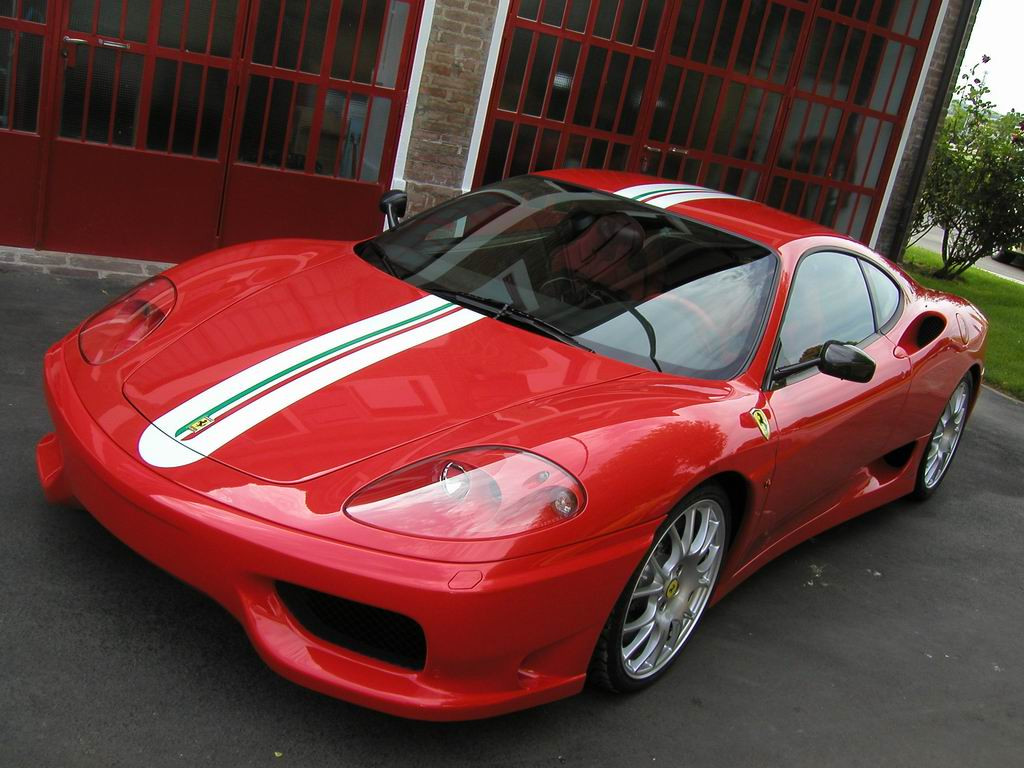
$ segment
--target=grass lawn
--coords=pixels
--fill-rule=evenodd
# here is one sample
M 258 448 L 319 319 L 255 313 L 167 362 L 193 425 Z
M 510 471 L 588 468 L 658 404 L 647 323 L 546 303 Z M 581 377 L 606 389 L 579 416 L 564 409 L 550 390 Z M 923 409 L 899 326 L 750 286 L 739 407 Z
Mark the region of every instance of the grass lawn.
M 973 267 L 960 277 L 952 281 L 934 278 L 933 273 L 942 263 L 939 255 L 920 247 L 912 247 L 907 252 L 903 267 L 916 279 L 927 287 L 960 295 L 975 304 L 986 316 L 990 323 L 986 363 L 986 383 L 1020 399 L 1024 399 L 1024 286 Z

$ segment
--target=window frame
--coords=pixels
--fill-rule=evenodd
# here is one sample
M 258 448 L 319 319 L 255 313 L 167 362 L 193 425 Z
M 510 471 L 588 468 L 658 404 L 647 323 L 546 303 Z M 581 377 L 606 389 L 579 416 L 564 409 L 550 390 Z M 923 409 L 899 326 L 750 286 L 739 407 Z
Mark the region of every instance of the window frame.
M 903 288 L 889 273 L 887 269 L 875 259 L 839 245 L 824 245 L 808 249 L 800 255 L 793 270 L 793 275 L 787 294 L 779 326 L 772 344 L 772 348 L 761 389 L 766 392 L 777 390 L 822 373 L 819 369 L 813 368 L 793 374 L 783 380 L 774 380 L 773 376 L 778 368 L 778 357 L 781 350 L 781 334 L 789 313 L 793 290 L 804 260 L 817 253 L 828 252 L 850 257 L 856 260 L 868 295 L 874 332 L 853 346 L 864 349 L 882 337 L 898 323 L 906 305 L 906 299 Z M 892 316 L 883 325 L 879 326 L 876 308 L 877 299 L 864 270 L 864 263 L 880 270 L 896 286 L 899 296 L 899 302 Z
M 872 310 L 875 320 L 876 330 L 879 335 L 884 335 L 894 327 L 902 315 L 905 304 L 905 295 L 902 287 L 883 265 L 875 262 L 875 260 L 858 255 L 862 272 L 864 276 L 872 306 Z M 879 325 L 877 308 L 878 297 L 868 277 L 867 268 L 873 268 L 880 272 L 897 290 L 898 300 L 897 305 L 891 316 L 883 323 Z

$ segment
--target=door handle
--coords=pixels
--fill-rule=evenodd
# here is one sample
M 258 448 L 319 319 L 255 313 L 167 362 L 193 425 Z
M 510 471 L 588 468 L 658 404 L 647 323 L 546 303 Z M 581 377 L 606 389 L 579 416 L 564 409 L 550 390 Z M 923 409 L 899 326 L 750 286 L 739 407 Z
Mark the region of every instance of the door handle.
M 109 48 L 124 50 L 128 50 L 130 47 L 128 43 L 119 42 L 108 40 L 100 40 L 99 42 L 101 46 Z
M 639 169 L 641 173 L 656 173 L 661 164 L 663 156 L 663 148 L 645 144 L 642 147 L 643 152 L 640 161 L 640 167 Z M 655 168 L 652 172 L 651 168 L 652 164 Z M 658 154 L 656 160 L 654 153 Z
M 81 38 L 76 38 L 65 35 L 62 40 L 64 44 L 73 45 L 84 45 L 89 43 L 89 41 L 85 39 Z
M 689 155 L 689 150 L 674 146 L 669 149 L 670 154 L 683 155 Z

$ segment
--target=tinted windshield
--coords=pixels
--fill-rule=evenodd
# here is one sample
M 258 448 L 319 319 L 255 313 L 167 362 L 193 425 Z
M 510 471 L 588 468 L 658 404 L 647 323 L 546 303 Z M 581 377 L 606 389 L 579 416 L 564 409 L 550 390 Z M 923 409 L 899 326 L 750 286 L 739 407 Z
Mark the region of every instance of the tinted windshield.
M 468 293 L 514 307 L 560 329 L 593 350 L 613 358 L 655 370 L 708 379 L 732 378 L 744 368 L 758 339 L 774 280 L 776 260 L 765 247 L 643 204 L 548 179 L 529 176 L 506 180 L 460 197 L 432 209 L 379 236 L 359 249 L 362 257 L 426 291 Z

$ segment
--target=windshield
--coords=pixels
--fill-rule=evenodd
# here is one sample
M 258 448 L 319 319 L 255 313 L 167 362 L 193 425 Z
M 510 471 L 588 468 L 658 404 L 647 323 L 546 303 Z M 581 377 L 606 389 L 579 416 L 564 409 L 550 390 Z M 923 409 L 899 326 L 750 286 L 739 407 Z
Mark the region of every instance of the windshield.
M 497 304 L 492 314 L 512 323 L 518 312 L 539 320 L 598 353 L 653 370 L 706 379 L 730 379 L 743 370 L 758 339 L 774 280 L 776 260 L 764 246 L 646 205 L 550 179 L 528 176 L 505 180 L 444 203 L 359 246 L 361 257 L 426 291 L 482 298 Z M 506 303 L 512 311 L 500 312 Z

